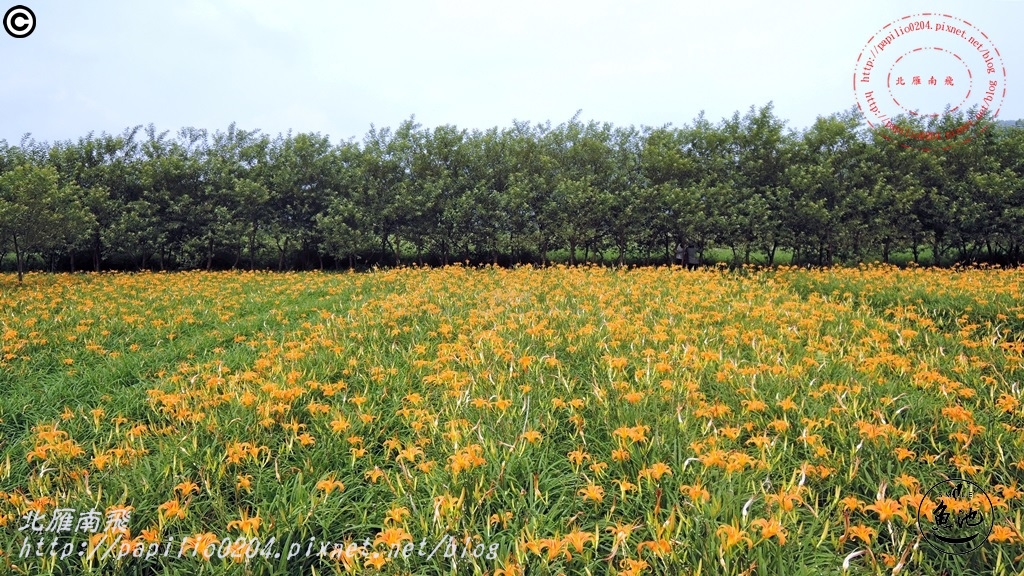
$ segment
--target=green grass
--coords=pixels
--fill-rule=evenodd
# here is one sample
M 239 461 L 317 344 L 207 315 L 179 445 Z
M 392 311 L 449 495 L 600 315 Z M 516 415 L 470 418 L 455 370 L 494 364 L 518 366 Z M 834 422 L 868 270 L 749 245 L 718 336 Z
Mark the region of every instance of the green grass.
M 413 559 L 383 565 L 388 574 L 492 574 L 526 568 L 528 574 L 629 574 L 629 562 L 647 562 L 646 574 L 840 574 L 846 557 L 868 548 L 847 529 L 859 524 L 875 530 L 869 553 L 851 559 L 848 574 L 890 574 L 885 558 L 904 560 L 904 574 L 1017 574 L 1023 570 L 1021 542 L 991 542 L 967 556 L 945 556 L 918 545 L 912 517 L 883 521 L 868 507 L 881 491 L 894 500 L 926 491 L 954 466 L 997 497 L 1024 476 L 1024 411 L 1020 406 L 1024 274 L 1014 270 L 871 267 L 795 270 L 555 268 L 404 269 L 367 273 L 30 274 L 22 285 L 9 275 L 0 277 L 0 573 L 239 574 L 345 573 L 344 564 L 321 558 L 257 558 L 248 565 L 215 559 L 113 559 L 87 566 L 73 559 L 18 559 L 25 532 L 18 529 L 31 501 L 81 510 L 132 505 L 131 537 L 153 528 L 164 540 L 211 532 L 218 538 L 242 534 L 231 522 L 258 515 L 264 523 L 253 533 L 286 549 L 293 543 L 372 538 L 388 528 L 400 528 L 418 543 L 457 534 L 500 545 L 495 559 Z M 1020 530 L 1019 496 L 1012 496 L 995 515 L 996 524 Z M 762 538 L 755 520 L 779 521 L 786 539 Z M 750 542 L 727 546 L 723 529 L 738 526 Z M 177 500 L 185 509 L 182 519 L 161 512 L 161 505 Z M 611 529 L 633 526 L 625 541 L 616 545 Z M 578 551 L 566 537 L 596 534 Z M 262 450 L 232 458 L 243 442 Z M 858 509 L 843 513 L 844 497 L 860 500 Z M 335 480 L 345 488 L 326 493 L 323 483 Z M 586 489 L 599 487 L 604 496 L 588 500 Z M 622 436 L 639 426 L 636 441 Z M 779 498 L 797 496 L 791 509 Z

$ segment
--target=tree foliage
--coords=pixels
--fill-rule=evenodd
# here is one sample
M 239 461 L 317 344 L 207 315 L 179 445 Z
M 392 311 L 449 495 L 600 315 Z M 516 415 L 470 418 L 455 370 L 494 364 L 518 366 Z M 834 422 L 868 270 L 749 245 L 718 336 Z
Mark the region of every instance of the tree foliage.
M 889 260 L 899 253 L 934 262 L 1021 262 L 1024 237 L 1024 123 L 1009 127 L 982 116 L 954 145 L 940 141 L 930 149 L 912 137 L 864 126 L 855 110 L 820 118 L 804 131 L 789 129 L 768 104 L 714 123 L 700 115 L 686 126 L 621 127 L 573 118 L 557 126 L 516 121 L 508 128 L 468 130 L 449 125 L 426 129 L 411 117 L 394 129 L 372 127 L 363 140 L 334 143 L 321 134 L 268 135 L 231 126 L 215 133 L 188 127 L 171 136 L 150 126 L 49 144 L 26 138 L 16 147 L 0 141 L 0 262 L 22 274 L 27 268 L 74 269 L 76 259 L 90 261 L 93 269 L 277 268 L 343 267 L 464 261 L 512 264 L 561 258 L 570 263 L 665 262 L 678 242 L 702 250 L 725 249 L 734 262 L 775 262 L 782 251 L 801 264 Z M 896 122 L 902 133 L 950 133 L 975 115 L 964 111 L 933 118 L 905 118 Z

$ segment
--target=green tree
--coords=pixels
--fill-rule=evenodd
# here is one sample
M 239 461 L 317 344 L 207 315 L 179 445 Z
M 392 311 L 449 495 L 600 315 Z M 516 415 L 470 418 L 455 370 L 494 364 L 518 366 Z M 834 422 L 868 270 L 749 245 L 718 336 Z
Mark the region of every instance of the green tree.
M 88 231 L 90 224 L 87 212 L 81 205 L 74 189 L 68 186 L 59 187 L 57 170 L 49 166 L 43 167 L 31 164 L 22 164 L 0 176 L 0 239 L 10 243 L 15 253 L 19 283 L 23 278 L 27 256 L 69 246 Z

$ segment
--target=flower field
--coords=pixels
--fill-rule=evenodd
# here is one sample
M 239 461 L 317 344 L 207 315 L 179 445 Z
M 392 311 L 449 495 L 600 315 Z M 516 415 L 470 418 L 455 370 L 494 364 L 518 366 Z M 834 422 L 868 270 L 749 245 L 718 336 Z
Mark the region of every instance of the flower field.
M 1024 454 L 1024 273 L 1018 270 L 861 268 L 688 271 L 664 268 L 456 268 L 408 268 L 359 274 L 203 272 L 27 276 L 21 286 L 12 275 L 0 276 L 0 573 L 27 574 L 639 574 L 1017 574 L 1023 571 Z M 936 525 L 954 502 L 929 489 L 949 477 L 966 478 L 985 491 L 972 499 L 976 514 L 992 524 L 969 553 L 947 554 L 922 539 L 920 525 Z M 99 526 L 80 530 L 89 511 L 99 511 Z M 71 510 L 72 524 L 53 522 Z

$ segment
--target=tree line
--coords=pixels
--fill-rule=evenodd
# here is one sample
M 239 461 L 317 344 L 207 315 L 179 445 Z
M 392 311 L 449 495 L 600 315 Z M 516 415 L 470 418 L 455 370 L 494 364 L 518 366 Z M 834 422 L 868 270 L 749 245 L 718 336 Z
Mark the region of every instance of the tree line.
M 865 126 L 855 109 L 819 118 L 805 130 L 788 129 L 769 104 L 713 123 L 702 114 L 685 126 L 625 127 L 574 118 L 556 126 L 516 121 L 510 127 L 468 131 L 449 124 L 427 130 L 410 117 L 394 129 L 371 127 L 363 139 L 333 143 L 319 132 L 272 136 L 231 125 L 224 132 L 185 128 L 173 135 L 152 125 L 46 144 L 25 136 L 17 147 L 0 140 L 0 263 L 20 274 L 29 267 L 52 270 L 303 269 L 465 261 L 504 264 L 551 262 L 654 263 L 669 261 L 677 243 L 722 250 L 734 262 L 777 262 L 783 253 L 790 262 L 824 265 L 889 259 L 901 254 L 916 261 L 1020 263 L 1024 233 L 1024 122 L 1011 127 L 983 116 L 955 141 L 921 142 L 912 133 L 953 134 L 973 116 L 971 111 L 898 119 L 899 131 Z

